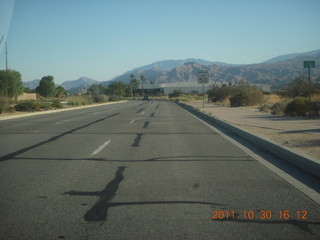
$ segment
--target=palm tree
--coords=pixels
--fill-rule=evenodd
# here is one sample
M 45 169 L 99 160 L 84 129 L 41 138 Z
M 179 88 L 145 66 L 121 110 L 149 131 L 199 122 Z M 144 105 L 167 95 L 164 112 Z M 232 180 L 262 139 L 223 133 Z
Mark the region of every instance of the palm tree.
M 144 81 L 146 80 L 144 76 L 142 74 L 140 77 L 142 85 L 142 93 L 144 96 Z

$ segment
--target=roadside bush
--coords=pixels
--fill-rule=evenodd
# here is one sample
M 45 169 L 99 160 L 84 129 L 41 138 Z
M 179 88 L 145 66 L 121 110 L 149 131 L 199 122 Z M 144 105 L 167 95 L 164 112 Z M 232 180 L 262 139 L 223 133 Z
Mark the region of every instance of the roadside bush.
M 227 98 L 234 96 L 236 93 L 236 86 L 231 84 L 224 84 L 220 87 L 216 85 L 213 85 L 211 89 L 207 92 L 208 94 L 208 100 L 211 102 L 220 102 Z
M 319 116 L 320 106 L 320 102 L 316 101 L 312 101 L 309 107 L 309 103 L 308 98 L 300 97 L 298 97 L 294 99 L 289 103 L 288 103 L 285 109 L 285 113 L 286 115 L 295 116 L 308 116 L 309 114 L 309 108 L 310 110 L 310 114 L 313 116 Z
M 285 113 L 286 115 L 295 116 L 306 116 L 308 113 L 308 99 L 303 97 L 298 97 L 292 100 L 292 101 L 288 103 L 285 109 Z
M 314 116 L 320 116 L 320 101 L 312 101 L 311 104 L 311 115 Z
M 3 113 L 5 113 L 14 112 L 15 110 L 12 104 L 9 103 L 9 102 L 4 99 L 0 99 L 0 114 Z
M 284 114 L 285 110 L 287 104 L 283 102 L 278 102 L 274 104 L 271 107 L 271 114 L 276 115 L 280 115 Z
M 212 102 L 220 102 L 225 101 L 229 98 L 231 107 L 250 106 L 260 104 L 264 102 L 264 98 L 262 90 L 245 82 L 241 82 L 238 84 L 230 84 L 232 83 L 222 85 L 221 87 L 214 85 L 208 92 L 208 100 Z
M 308 79 L 303 78 L 302 76 L 297 76 L 294 81 L 284 86 L 284 87 L 279 93 L 283 95 L 291 98 L 303 96 L 301 97 L 307 97 L 309 94 L 309 83 Z M 315 94 L 316 95 L 320 94 L 320 85 L 315 83 L 314 80 L 311 80 L 311 94 L 313 95 Z
M 191 101 L 191 99 L 185 96 L 179 96 L 181 97 L 177 97 L 173 99 L 175 102 L 186 102 Z
M 63 108 L 63 104 L 59 101 L 61 100 L 56 99 L 52 101 L 51 106 L 52 108 L 59 109 Z
M 114 102 L 115 101 L 119 101 L 120 99 L 120 97 L 116 95 L 112 95 L 114 96 L 109 96 L 109 101 Z
M 239 88 L 234 96 L 230 98 L 230 103 L 231 107 L 250 106 L 260 104 L 263 102 L 264 98 L 263 99 L 263 94 L 261 90 L 253 87 L 247 87 L 243 88 Z
M 93 101 L 96 103 L 103 103 L 108 101 L 108 97 L 105 95 L 95 95 L 97 96 L 93 96 Z
M 68 103 L 68 105 L 75 106 L 88 105 L 93 103 L 93 100 L 91 96 L 89 95 L 72 95 L 74 96 L 69 96 L 66 100 Z
M 35 103 L 37 106 L 37 110 L 35 111 L 44 111 L 52 109 L 52 107 L 51 103 L 46 102 L 43 102 L 39 103 Z
M 259 111 L 267 113 L 271 112 L 271 106 L 267 104 L 264 104 L 259 107 Z
M 169 96 L 169 98 L 173 98 L 178 97 L 184 93 L 180 90 L 175 90 L 167 96 Z
M 184 93 L 180 94 L 178 97 L 170 98 L 170 99 L 177 102 L 185 102 L 194 101 L 203 100 L 203 98 L 202 94 L 193 94 Z M 208 99 L 208 96 L 205 94 L 204 98 L 207 99 Z
M 19 102 L 18 104 L 14 106 L 14 108 L 16 111 L 31 112 L 37 111 L 41 110 L 39 104 L 38 104 L 34 101 L 22 101 L 24 102 Z

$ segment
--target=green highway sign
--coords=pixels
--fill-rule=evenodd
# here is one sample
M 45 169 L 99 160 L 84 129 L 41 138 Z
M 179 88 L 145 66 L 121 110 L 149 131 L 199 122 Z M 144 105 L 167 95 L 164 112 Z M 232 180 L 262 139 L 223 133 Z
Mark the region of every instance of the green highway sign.
M 304 61 L 304 68 L 315 68 L 315 61 Z

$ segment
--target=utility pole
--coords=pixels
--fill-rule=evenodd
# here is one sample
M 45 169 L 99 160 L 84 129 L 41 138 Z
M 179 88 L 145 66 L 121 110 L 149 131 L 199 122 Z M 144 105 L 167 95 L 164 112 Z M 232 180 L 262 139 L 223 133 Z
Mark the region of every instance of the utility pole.
M 6 78 L 5 83 L 6 87 L 5 91 L 6 89 L 5 96 L 6 101 L 8 97 L 8 59 L 7 54 L 8 56 L 7 47 L 7 41 L 6 44 Z

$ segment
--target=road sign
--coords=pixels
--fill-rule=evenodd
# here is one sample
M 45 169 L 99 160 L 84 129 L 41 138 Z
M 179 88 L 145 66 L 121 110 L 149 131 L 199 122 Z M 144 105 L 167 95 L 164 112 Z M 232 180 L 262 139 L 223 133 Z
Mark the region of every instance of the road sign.
M 204 70 L 200 70 L 198 73 L 198 83 L 207 83 L 209 82 L 208 71 Z
M 204 91 L 204 84 L 208 83 L 209 82 L 209 78 L 208 76 L 209 74 L 207 70 L 199 70 L 198 73 L 198 83 L 202 84 L 202 88 L 203 102 L 203 109 L 204 107 L 205 96 Z
M 304 68 L 315 68 L 315 61 L 304 61 Z

